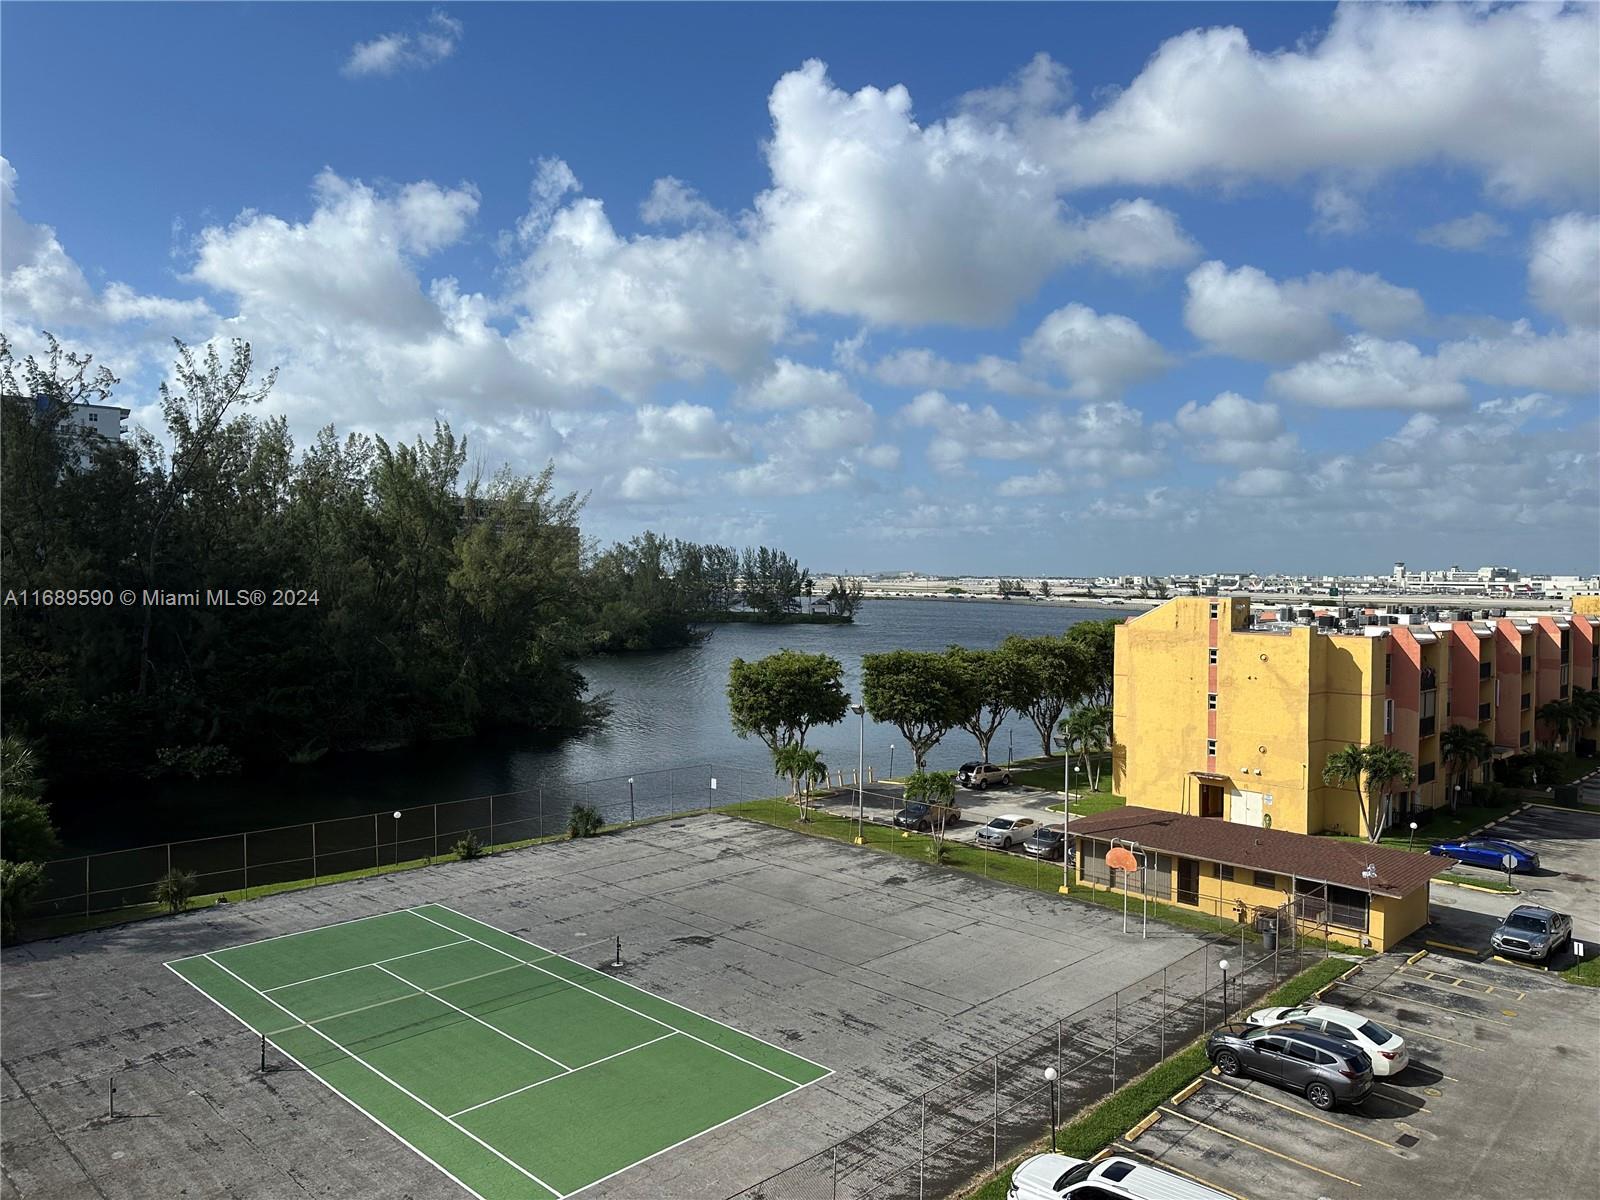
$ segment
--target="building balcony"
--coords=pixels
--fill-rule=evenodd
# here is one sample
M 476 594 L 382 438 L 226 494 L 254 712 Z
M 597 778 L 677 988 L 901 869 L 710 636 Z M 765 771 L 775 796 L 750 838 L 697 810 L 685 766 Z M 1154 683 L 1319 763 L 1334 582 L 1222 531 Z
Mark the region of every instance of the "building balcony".
M 1482 680 L 1488 680 L 1492 678 L 1492 662 L 1489 660 L 1484 660 L 1479 663 L 1478 677 Z
M 1432 736 L 1436 731 L 1437 717 L 1422 717 L 1419 722 L 1419 737 L 1425 737 Z
M 1484 703 L 1479 705 L 1478 712 L 1478 719 L 1480 723 L 1488 721 L 1492 719 L 1492 705 Z

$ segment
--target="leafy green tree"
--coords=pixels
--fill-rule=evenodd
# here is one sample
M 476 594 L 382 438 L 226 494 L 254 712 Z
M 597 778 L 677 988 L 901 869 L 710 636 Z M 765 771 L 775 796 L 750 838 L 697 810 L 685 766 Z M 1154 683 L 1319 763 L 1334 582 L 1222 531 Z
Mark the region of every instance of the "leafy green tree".
M 930 853 L 936 862 L 943 862 L 946 851 L 945 837 L 952 812 L 956 785 L 956 774 L 950 770 L 929 772 L 919 769 L 907 778 L 903 791 L 903 798 L 908 803 L 923 803 L 929 806 L 929 825 L 931 837 Z
M 810 573 L 786 553 L 762 546 L 755 549 L 746 548 L 741 559 L 741 574 L 744 599 L 751 609 L 770 620 L 798 610 L 801 595 L 810 581 Z
M 1109 707 L 1112 703 L 1115 653 L 1114 644 L 1115 628 L 1123 622 L 1119 617 L 1081 621 L 1069 627 L 1064 636 L 1083 649 L 1087 688 L 1087 698 L 1095 704 Z
M 896 726 L 911 748 L 917 770 L 924 769 L 928 752 L 950 729 L 959 727 L 975 705 L 976 685 L 949 654 L 903 650 L 863 656 L 863 702 L 874 720 Z
M 1474 726 L 1452 724 L 1444 729 L 1440 736 L 1441 757 L 1446 769 L 1446 785 L 1451 811 L 1457 811 L 1459 784 L 1463 781 L 1470 783 L 1473 772 L 1492 760 L 1494 748 L 1492 739 L 1480 729 Z
M 604 820 L 599 811 L 591 806 L 579 803 L 574 805 L 569 814 L 568 827 L 568 838 L 579 839 L 596 837 L 603 831 Z
M 1323 781 L 1329 785 L 1350 787 L 1356 792 L 1362 821 L 1369 841 L 1375 843 L 1381 839 L 1387 815 L 1387 799 L 1395 785 L 1408 786 L 1415 778 L 1413 760 L 1408 753 L 1378 744 L 1349 744 L 1328 756 L 1323 769 Z
M 14 734 L 6 734 L 0 741 L 0 854 L 9 862 L 43 862 L 53 857 L 60 849 L 59 839 L 50 817 L 49 807 L 41 798 L 41 783 L 33 750 L 23 739 Z
M 1112 712 L 1108 705 L 1090 703 L 1074 708 L 1057 724 L 1065 752 L 1069 754 L 1075 750 L 1080 756 L 1092 792 L 1098 788 L 1099 757 L 1110 745 L 1112 729 Z
M 736 657 L 731 663 L 727 694 L 731 721 L 735 733 L 742 738 L 756 736 L 773 752 L 792 742 L 804 747 L 807 734 L 814 726 L 835 724 L 843 719 L 850 700 L 843 687 L 843 669 L 838 660 L 826 654 L 811 654 L 786 649 L 752 663 Z
M 1575 733 L 1580 738 L 1600 724 L 1600 690 L 1573 687 L 1572 692 L 1572 701 L 1575 717 Z
M 847 580 L 836 578 L 825 597 L 832 611 L 836 614 L 852 618 L 864 601 L 864 589 L 861 579 Z
M 1082 641 L 1060 636 L 1026 638 L 1014 635 L 1005 639 L 998 651 L 1016 681 L 1019 702 L 1015 707 L 1031 719 L 1041 739 L 1042 754 L 1052 756 L 1051 736 L 1066 711 L 1089 695 L 1093 685 L 1086 649 Z
M 969 649 L 952 645 L 946 652 L 947 657 L 968 682 L 967 697 L 968 707 L 959 723 L 960 727 L 971 734 L 978 743 L 980 758 L 989 762 L 992 740 L 1006 719 L 1027 699 L 1023 681 L 1016 667 L 1016 658 L 994 651 Z

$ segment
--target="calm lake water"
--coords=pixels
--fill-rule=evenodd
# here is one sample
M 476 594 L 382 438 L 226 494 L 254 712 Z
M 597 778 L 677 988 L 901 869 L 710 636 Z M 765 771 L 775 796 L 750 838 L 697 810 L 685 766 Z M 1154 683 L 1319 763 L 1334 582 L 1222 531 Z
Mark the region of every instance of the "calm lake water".
M 876 601 L 865 603 L 852 625 L 720 626 L 699 646 L 675 651 L 592 660 L 583 667 L 594 693 L 610 693 L 615 711 L 602 731 L 553 743 L 530 737 L 463 741 L 388 752 L 339 755 L 307 767 L 286 767 L 267 775 L 167 786 L 146 802 L 111 804 L 92 817 L 61 813 L 68 853 L 82 853 L 234 832 L 541 787 L 561 808 L 590 781 L 635 774 L 643 781 L 646 772 L 706 765 L 746 779 L 771 771 L 769 754 L 759 740 L 738 738 L 730 729 L 725 690 L 732 658 L 756 659 L 784 648 L 833 654 L 844 666 L 847 689 L 857 695 L 862 655 L 895 649 L 938 650 L 954 644 L 980 649 L 995 646 L 1007 636 L 1058 633 L 1078 621 L 1133 615 L 1138 610 L 1004 602 Z M 833 769 L 853 769 L 857 761 L 860 721 L 852 715 L 837 726 L 812 731 L 807 740 Z M 898 773 L 910 764 L 910 754 L 896 730 L 867 720 L 865 759 L 883 775 L 891 764 Z M 1025 717 L 1002 730 L 991 748 L 995 761 L 1005 761 L 1011 732 L 1017 758 L 1039 754 L 1039 738 Z M 972 736 L 955 730 L 930 753 L 930 766 L 952 767 L 976 754 Z M 608 800 L 627 799 L 626 782 L 591 790 Z

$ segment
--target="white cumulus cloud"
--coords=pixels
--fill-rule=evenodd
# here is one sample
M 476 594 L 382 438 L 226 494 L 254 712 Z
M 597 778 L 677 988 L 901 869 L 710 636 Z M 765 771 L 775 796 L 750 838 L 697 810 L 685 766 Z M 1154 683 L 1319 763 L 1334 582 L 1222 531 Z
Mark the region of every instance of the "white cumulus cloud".
M 1600 325 L 1600 216 L 1572 212 L 1544 223 L 1537 228 L 1533 238 L 1528 270 L 1529 291 L 1534 303 L 1544 310 L 1558 316 L 1570 326 L 1593 329 Z
M 408 31 L 386 33 L 354 46 L 343 67 L 343 73 L 350 77 L 381 76 L 394 74 L 403 70 L 426 69 L 453 55 L 462 37 L 463 27 L 459 21 L 438 10 L 432 12 L 425 23 Z

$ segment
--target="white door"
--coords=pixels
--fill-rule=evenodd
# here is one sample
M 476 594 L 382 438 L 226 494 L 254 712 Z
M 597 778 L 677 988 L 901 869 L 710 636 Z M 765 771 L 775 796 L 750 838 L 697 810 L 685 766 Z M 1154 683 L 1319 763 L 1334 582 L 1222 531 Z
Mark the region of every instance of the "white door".
M 1240 790 L 1234 794 L 1231 810 L 1233 822 L 1260 828 L 1262 826 L 1264 809 L 1262 792 Z

